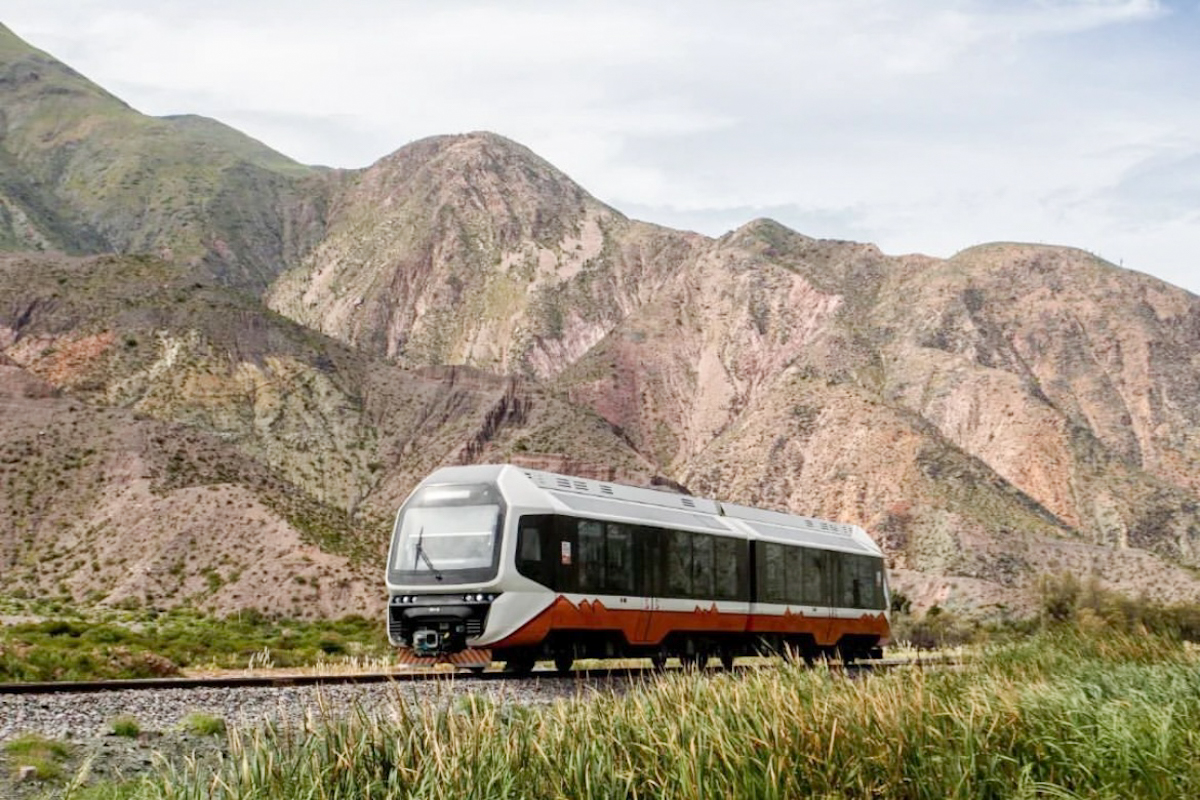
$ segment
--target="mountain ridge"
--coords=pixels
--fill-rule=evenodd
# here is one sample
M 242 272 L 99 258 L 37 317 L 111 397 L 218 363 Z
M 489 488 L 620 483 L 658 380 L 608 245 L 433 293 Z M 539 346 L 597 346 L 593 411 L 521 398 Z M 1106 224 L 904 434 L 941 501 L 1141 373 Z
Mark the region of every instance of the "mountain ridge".
M 42 473 L 89 497 L 124 473 L 150 494 L 120 502 L 158 503 L 170 521 L 220 495 L 224 529 L 270 527 L 281 564 L 320 564 L 308 573 L 275 569 L 267 606 L 289 607 L 289 586 L 324 614 L 375 609 L 369 589 L 394 510 L 417 480 L 440 464 L 509 461 L 640 484 L 669 484 L 718 498 L 857 522 L 881 542 L 900 588 L 916 601 L 998 615 L 1029 609 L 1044 571 L 1100 572 L 1110 586 L 1171 600 L 1200 595 L 1200 356 L 1200 297 L 1070 248 L 999 242 L 969 247 L 949 258 L 885 255 L 873 244 L 812 238 L 763 217 L 716 238 L 628 219 L 521 144 L 487 131 L 429 137 L 403 146 L 360 171 L 303 166 L 215 120 L 195 116 L 147 117 L 0 29 L 0 240 L 0 352 L 6 382 L 22 388 L 1 396 L 15 448 L 0 460 L 21 485 L 0 501 L 0 562 L 22 590 L 58 590 L 49 576 L 20 566 L 20 547 L 35 520 L 34 553 L 59 553 L 55 540 L 100 543 L 90 529 L 155 542 L 145 557 L 179 579 L 127 585 L 103 556 L 70 568 L 76 599 L 202 604 L 215 610 L 233 609 L 237 551 L 193 535 L 180 545 L 160 523 L 142 518 L 127 530 L 46 493 Z M 88 468 L 56 469 L 53 462 L 82 463 L 69 443 L 44 440 L 39 420 L 61 418 L 63 403 L 123 434 L 96 438 Z M 165 461 L 137 444 L 148 437 L 172 453 Z

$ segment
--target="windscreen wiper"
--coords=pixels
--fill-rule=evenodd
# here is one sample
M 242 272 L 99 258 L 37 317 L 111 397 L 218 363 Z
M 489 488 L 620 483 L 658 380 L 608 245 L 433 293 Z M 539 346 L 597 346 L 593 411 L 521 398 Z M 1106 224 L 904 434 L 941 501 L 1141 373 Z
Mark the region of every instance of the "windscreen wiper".
M 429 570 L 434 574 L 436 580 L 440 581 L 443 580 L 443 575 L 434 565 L 423 547 L 423 537 L 424 529 L 422 525 L 419 531 L 415 546 L 415 553 L 417 557 L 424 561 Z M 414 569 L 416 566 L 416 562 L 414 558 Z

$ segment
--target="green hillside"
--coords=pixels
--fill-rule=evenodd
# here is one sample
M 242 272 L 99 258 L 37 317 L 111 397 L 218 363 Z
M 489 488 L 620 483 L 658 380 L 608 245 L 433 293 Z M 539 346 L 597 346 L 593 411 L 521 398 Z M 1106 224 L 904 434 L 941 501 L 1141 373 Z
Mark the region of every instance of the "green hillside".
M 227 285 L 259 291 L 278 274 L 322 226 L 322 171 L 299 164 L 223 124 L 195 116 L 156 118 L 143 115 L 67 66 L 24 42 L 0 25 L 0 210 L 0 246 L 6 249 L 61 249 L 76 253 L 149 252 L 201 269 Z

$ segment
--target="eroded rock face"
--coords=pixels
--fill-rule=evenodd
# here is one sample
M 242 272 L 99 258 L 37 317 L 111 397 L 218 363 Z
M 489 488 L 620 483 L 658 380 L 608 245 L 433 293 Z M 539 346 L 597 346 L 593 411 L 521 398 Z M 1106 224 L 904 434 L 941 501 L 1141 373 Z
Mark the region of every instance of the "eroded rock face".
M 631 313 L 612 334 L 558 378 L 575 400 L 597 409 L 696 492 L 857 521 L 876 533 L 897 567 L 966 578 L 955 595 L 959 603 L 1008 594 L 1010 607 L 1038 571 L 1076 568 L 1103 552 L 1135 549 L 1162 569 L 1122 573 L 1123 588 L 1154 593 L 1191 585 L 1171 563 L 1194 565 L 1200 532 L 1195 481 L 1199 301 L 1185 292 L 1070 249 L 1011 245 L 978 247 L 949 260 L 886 257 L 870 246 L 808 239 L 764 221 L 729 234 L 680 267 L 649 304 Z M 1066 536 L 1095 549 L 1091 556 L 1036 558 L 1034 544 Z M 980 580 L 999 584 L 980 594 Z
M 97 408 L 64 393 L 19 366 L 0 364 L 0 565 L 5 591 L 23 590 L 33 596 L 67 595 L 79 603 L 134 603 L 168 607 L 184 603 L 220 613 L 246 608 L 301 617 L 340 616 L 349 613 L 379 613 L 380 602 L 371 572 L 347 557 L 321 550 L 302 527 L 320 506 L 289 497 L 297 490 L 215 438 L 135 415 L 122 409 Z
M 299 266 L 278 279 L 267 297 L 272 308 L 359 348 L 412 365 L 465 364 L 497 372 L 549 376 L 581 357 L 664 280 L 666 270 L 702 238 L 631 221 L 599 202 L 529 150 L 491 133 L 425 139 L 403 148 L 347 182 L 332 201 L 328 235 Z
M 111 509 L 102 530 L 155 543 L 145 557 L 187 549 L 221 557 L 186 521 L 198 512 L 255 531 L 293 554 L 371 557 L 346 542 L 376 535 L 418 479 L 441 464 L 507 460 L 638 484 L 659 481 L 717 497 L 851 520 L 872 530 L 918 602 L 1026 604 L 1037 572 L 1098 570 L 1116 586 L 1183 598 L 1200 586 L 1187 571 L 1200 563 L 1200 299 L 1072 248 L 987 244 L 946 259 L 884 256 L 873 245 L 811 238 L 764 219 L 715 239 L 632 221 L 594 198 L 528 149 L 491 133 L 435 137 L 410 144 L 363 171 L 333 171 L 301 166 L 214 121 L 195 117 L 147 118 L 0 26 L 0 249 L 122 253 L 81 260 L 33 253 L 0 257 L 0 345 L 11 440 L 26 443 L 5 462 L 32 481 L 0 505 L 0 545 L 13 548 L 36 528 L 43 544 L 85 535 L 99 509 Z M 156 424 L 152 449 L 106 439 L 94 446 L 96 470 L 56 474 L 68 491 L 44 494 L 36 405 L 61 402 L 126 416 L 130 431 Z M 185 547 L 150 519 L 118 511 L 143 504 L 185 532 Z M 320 609 L 355 608 L 357 588 L 318 597 Z M 114 593 L 161 592 L 147 576 Z M 203 505 L 212 485 L 229 501 L 216 510 Z M 236 604 L 229 579 L 209 599 Z M 75 524 L 75 494 L 95 502 Z M 199 586 L 189 559 L 180 585 Z M 106 473 L 131 476 L 118 492 Z

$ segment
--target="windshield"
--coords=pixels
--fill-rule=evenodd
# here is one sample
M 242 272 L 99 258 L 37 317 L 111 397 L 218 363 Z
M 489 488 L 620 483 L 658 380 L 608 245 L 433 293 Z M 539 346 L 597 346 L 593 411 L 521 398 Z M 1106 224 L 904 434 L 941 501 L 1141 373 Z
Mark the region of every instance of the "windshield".
M 425 583 L 449 581 L 472 582 L 490 579 L 496 572 L 496 550 L 503 507 L 495 489 L 485 485 L 426 487 L 417 492 L 404 507 L 397 520 L 388 575 L 394 582 Z

